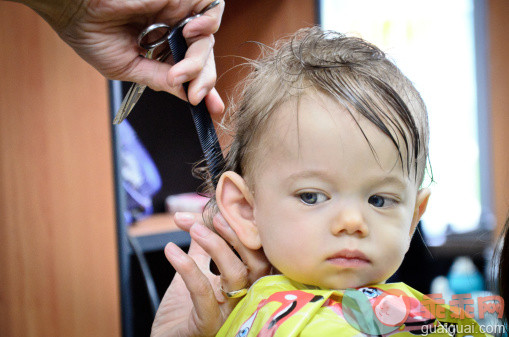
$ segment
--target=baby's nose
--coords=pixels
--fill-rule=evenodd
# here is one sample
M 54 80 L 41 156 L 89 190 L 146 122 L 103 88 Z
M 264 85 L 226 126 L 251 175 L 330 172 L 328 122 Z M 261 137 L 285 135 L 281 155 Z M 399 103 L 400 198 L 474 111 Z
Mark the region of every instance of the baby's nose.
M 369 232 L 363 216 L 361 208 L 350 205 L 340 210 L 338 214 L 334 220 L 331 227 L 331 231 L 333 235 L 347 234 L 350 235 L 358 235 L 361 237 L 367 236 Z

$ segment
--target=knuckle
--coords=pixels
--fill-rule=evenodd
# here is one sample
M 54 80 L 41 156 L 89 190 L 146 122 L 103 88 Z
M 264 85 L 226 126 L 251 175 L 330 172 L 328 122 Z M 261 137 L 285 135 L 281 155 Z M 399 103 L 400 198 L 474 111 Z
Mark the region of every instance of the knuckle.
M 247 280 L 248 276 L 248 272 L 247 268 L 243 265 L 242 266 L 238 271 L 238 278 L 241 280 Z
M 190 69 L 192 69 L 192 72 L 199 73 L 203 68 L 203 62 L 197 58 L 190 58 L 189 61 L 190 65 Z
M 249 275 L 249 279 L 252 280 L 256 280 L 262 277 L 270 274 L 272 267 L 268 264 L 264 265 L 258 265 L 257 267 L 250 269 Z
M 239 261 L 227 269 L 226 269 L 224 273 L 220 276 L 223 284 L 225 284 L 225 290 L 229 290 L 233 291 L 244 286 L 248 283 L 248 271 L 246 266 Z M 240 283 L 243 286 L 239 286 Z
M 231 278 L 236 280 L 234 281 L 240 281 L 245 282 L 248 278 L 248 270 L 246 266 L 242 263 L 239 260 L 239 263 L 236 263 L 234 267 L 230 270 L 230 275 L 234 276 Z
M 209 241 L 210 246 L 209 247 L 211 252 L 215 252 L 224 251 L 224 242 L 220 236 L 216 235 L 212 235 Z
M 186 257 L 182 260 L 180 268 L 181 270 L 181 274 L 190 274 L 194 272 L 196 267 L 195 263 L 190 259 L 190 258 Z

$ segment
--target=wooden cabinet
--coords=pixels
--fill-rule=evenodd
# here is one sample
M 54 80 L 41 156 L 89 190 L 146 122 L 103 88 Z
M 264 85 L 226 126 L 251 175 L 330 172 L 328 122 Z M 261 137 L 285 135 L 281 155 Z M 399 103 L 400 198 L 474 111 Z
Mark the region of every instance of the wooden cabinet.
M 0 335 L 7 337 L 32 336 L 120 336 L 119 285 L 111 139 L 107 81 L 77 56 L 71 48 L 64 44 L 43 20 L 28 8 L 16 3 L 0 2 L 0 129 Z

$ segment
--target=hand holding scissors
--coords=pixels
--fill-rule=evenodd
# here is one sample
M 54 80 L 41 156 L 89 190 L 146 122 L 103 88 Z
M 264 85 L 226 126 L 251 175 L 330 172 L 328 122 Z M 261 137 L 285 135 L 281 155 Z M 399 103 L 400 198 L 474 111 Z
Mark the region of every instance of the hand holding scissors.
M 31 8 L 47 21 L 58 34 L 80 57 L 108 79 L 142 83 L 158 91 L 164 91 L 186 100 L 181 84 L 190 80 L 189 100 L 196 105 L 205 95 L 207 106 L 212 114 L 221 113 L 225 105 L 214 87 L 216 79 L 215 67 L 212 49 L 214 42 L 213 34 L 218 30 L 225 5 L 224 1 L 201 17 L 188 23 L 184 30 L 184 36 L 190 41 L 189 50 L 184 61 L 173 67 L 168 64 L 140 57 L 139 48 L 133 48 L 139 31 L 153 22 L 164 22 L 172 26 L 187 14 L 199 12 L 213 0 L 133 0 L 125 1 L 111 0 L 91 1 L 69 0 L 64 1 L 67 6 L 62 6 L 63 1 L 31 0 L 16 0 Z
M 164 63 L 171 54 L 175 64 L 184 58 L 187 47 L 183 41 L 182 31 L 185 25 L 192 20 L 201 16 L 206 12 L 219 4 L 221 0 L 215 0 L 197 14 L 187 17 L 179 22 L 172 28 L 166 24 L 160 23 L 153 24 L 146 28 L 138 37 L 138 45 L 142 48 L 147 50 L 145 57 L 150 59 L 154 59 Z M 113 122 L 115 124 L 121 123 L 130 113 L 146 88 L 146 85 L 136 83 L 131 86 L 118 111 Z M 151 41 L 149 35 L 159 34 L 159 37 Z M 187 97 L 188 83 L 185 87 Z
M 143 48 L 148 49 L 146 57 L 150 58 L 154 58 L 159 61 L 163 62 L 171 55 L 175 64 L 184 59 L 188 49 L 186 41 L 183 35 L 183 30 L 186 24 L 192 20 L 202 15 L 219 4 L 221 0 L 215 0 L 206 7 L 198 14 L 185 18 L 170 29 L 168 25 L 159 23 L 151 25 L 142 32 L 138 38 L 138 44 Z M 224 166 L 224 159 L 211 117 L 203 99 L 196 105 L 189 105 L 193 120 L 198 134 L 198 138 L 206 161 L 213 185 L 217 184 L 220 175 Z M 124 120 L 140 97 L 146 87 L 146 85 L 134 84 L 130 89 L 127 95 L 124 99 L 118 112 L 114 120 L 114 124 L 118 124 Z M 186 96 L 189 90 L 189 82 L 183 84 Z M 150 34 L 158 34 L 159 37 L 152 41 L 149 37 Z

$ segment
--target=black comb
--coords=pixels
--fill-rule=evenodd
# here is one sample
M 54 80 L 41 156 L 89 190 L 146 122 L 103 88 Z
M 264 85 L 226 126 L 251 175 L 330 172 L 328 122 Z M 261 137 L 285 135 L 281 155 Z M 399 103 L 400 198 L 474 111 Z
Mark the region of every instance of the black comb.
M 198 105 L 194 106 L 188 103 L 197 132 L 199 141 L 205 158 L 214 188 L 216 187 L 221 172 L 225 164 L 224 159 L 214 126 L 204 100 L 202 100 Z M 174 63 L 175 64 L 184 59 L 188 47 L 185 39 L 183 35 L 183 29 L 186 25 L 179 25 L 173 29 L 171 33 L 168 37 L 168 43 L 170 48 Z M 188 94 L 189 82 L 183 84 L 186 95 Z

